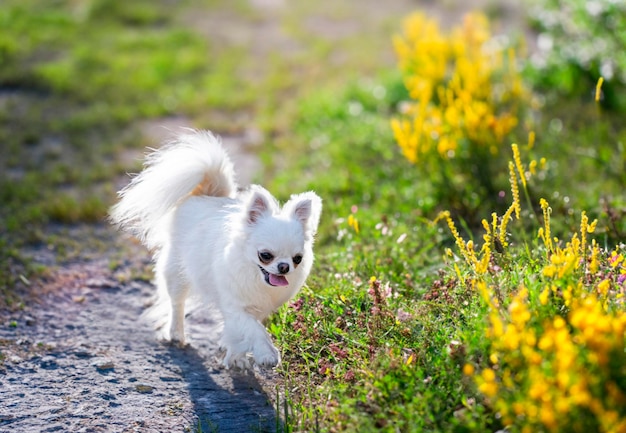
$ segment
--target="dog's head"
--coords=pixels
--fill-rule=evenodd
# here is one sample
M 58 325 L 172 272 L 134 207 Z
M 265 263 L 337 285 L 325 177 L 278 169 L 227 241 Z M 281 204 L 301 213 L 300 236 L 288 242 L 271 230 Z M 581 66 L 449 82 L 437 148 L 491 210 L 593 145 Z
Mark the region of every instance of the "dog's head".
M 247 202 L 245 214 L 245 223 L 247 234 L 247 256 L 258 268 L 259 278 L 270 286 L 291 286 L 297 289 L 303 284 L 311 268 L 313 261 L 313 253 L 312 248 L 314 236 L 318 227 L 321 210 L 321 200 L 313 191 L 292 196 L 288 202 L 281 208 L 275 199 L 263 188 L 256 186 L 252 188 Z

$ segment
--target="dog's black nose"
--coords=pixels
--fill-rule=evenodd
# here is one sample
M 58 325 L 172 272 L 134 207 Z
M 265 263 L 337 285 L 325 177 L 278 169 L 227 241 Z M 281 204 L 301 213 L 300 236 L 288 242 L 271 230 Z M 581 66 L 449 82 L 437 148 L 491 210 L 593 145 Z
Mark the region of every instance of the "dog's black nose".
M 280 274 L 285 274 L 289 272 L 289 268 L 290 268 L 288 263 L 287 263 L 282 262 L 277 265 L 277 268 Z

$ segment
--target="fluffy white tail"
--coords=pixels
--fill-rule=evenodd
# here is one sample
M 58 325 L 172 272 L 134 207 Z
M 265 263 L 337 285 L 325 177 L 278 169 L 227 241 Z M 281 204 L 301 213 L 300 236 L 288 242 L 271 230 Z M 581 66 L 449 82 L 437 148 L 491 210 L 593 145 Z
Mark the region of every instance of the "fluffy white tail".
M 110 211 L 110 217 L 113 223 L 136 236 L 149 248 L 157 248 L 161 246 L 160 227 L 168 213 L 184 199 L 190 195 L 206 195 L 220 197 L 231 197 L 235 195 L 237 187 L 235 182 L 233 165 L 218 138 L 208 131 L 191 131 L 178 137 L 158 150 L 155 150 L 146 157 L 143 171 L 134 177 L 128 186 L 118 193 L 120 200 Z

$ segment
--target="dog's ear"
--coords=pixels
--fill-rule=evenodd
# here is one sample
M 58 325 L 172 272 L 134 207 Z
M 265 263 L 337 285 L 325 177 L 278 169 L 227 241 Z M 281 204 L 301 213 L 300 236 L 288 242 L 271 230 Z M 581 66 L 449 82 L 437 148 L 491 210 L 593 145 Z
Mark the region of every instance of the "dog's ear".
M 261 194 L 256 192 L 252 195 L 248 209 L 247 216 L 247 220 L 249 224 L 254 225 L 269 209 L 269 204 L 266 198 Z
M 258 220 L 268 213 L 272 213 L 273 208 L 275 207 L 270 201 L 267 195 L 261 190 L 257 190 L 259 189 L 253 191 L 250 197 L 246 216 L 247 222 L 251 225 L 257 224 Z
M 293 195 L 289 201 L 284 205 L 288 212 L 291 212 L 294 218 L 302 224 L 306 232 L 313 236 L 316 233 L 320 217 L 322 205 L 320 197 L 311 191 L 297 195 Z

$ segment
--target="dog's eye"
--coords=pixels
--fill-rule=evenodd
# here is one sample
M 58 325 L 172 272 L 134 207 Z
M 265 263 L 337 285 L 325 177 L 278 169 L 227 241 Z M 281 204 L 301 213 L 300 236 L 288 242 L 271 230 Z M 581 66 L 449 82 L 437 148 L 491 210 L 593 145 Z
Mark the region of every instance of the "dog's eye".
M 267 264 L 268 263 L 272 261 L 274 257 L 272 253 L 264 251 L 263 252 L 259 252 L 258 256 L 261 261 L 262 262 Z
M 297 254 L 299 255 L 294 256 L 293 259 L 294 264 L 300 264 L 302 260 L 302 255 Z

